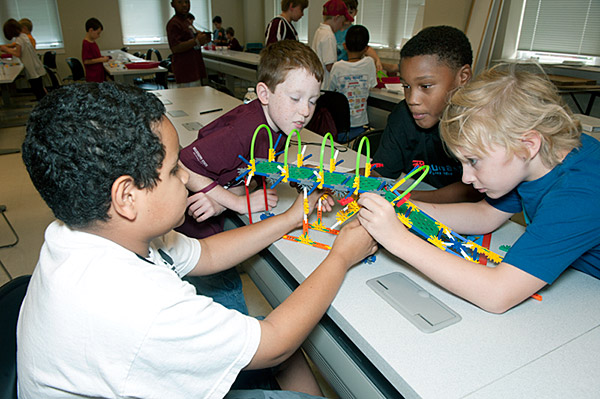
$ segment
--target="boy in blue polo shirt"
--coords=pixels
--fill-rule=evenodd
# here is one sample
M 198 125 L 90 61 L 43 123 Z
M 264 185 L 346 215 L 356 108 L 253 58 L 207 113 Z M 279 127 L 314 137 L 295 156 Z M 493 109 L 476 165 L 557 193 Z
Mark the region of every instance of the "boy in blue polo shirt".
M 485 195 L 485 199 L 477 203 L 434 204 L 417 203 L 427 213 L 459 233 L 480 234 L 496 230 L 514 214 L 523 211 L 527 222 L 526 231 L 515 243 L 498 266 L 488 268 L 441 251 L 409 232 L 395 216 L 392 206 L 377 195 L 365 194 L 358 201 L 363 207 L 359 214 L 359 220 L 379 243 L 445 288 L 489 312 L 502 313 L 517 305 L 548 284 L 552 284 L 569 266 L 600 279 L 600 187 L 600 142 L 582 133 L 580 124 L 562 101 L 554 85 L 542 75 L 520 70 L 514 65 L 497 67 L 483 73 L 453 95 L 441 119 L 441 132 L 445 145 L 461 162 L 463 169 L 462 181 Z

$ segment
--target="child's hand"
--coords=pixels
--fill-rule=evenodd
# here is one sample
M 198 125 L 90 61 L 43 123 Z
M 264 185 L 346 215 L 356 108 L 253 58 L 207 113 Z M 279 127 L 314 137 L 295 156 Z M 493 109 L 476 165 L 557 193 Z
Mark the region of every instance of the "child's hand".
M 200 192 L 188 197 L 187 201 L 188 205 L 188 214 L 194 218 L 197 222 L 201 222 L 206 220 L 211 217 L 221 214 L 225 209 L 224 207 L 212 199 L 205 193 Z
M 251 211 L 254 212 L 265 211 L 265 202 L 263 189 L 254 191 L 250 195 L 250 201 Z M 277 193 L 275 189 L 267 189 L 267 202 L 269 207 L 269 211 L 273 209 L 277 205 L 278 201 L 278 197 Z M 245 196 L 240 196 L 242 203 L 240 209 L 244 209 L 241 213 L 248 214 L 247 204 L 247 200 Z
M 291 215 L 297 223 L 298 228 L 302 223 L 304 212 L 304 196 L 302 190 L 297 198 L 290 208 L 285 212 Z M 310 215 L 313 211 L 319 198 L 326 192 L 322 190 L 315 190 L 312 194 L 308 196 L 308 215 Z M 327 211 L 327 212 L 332 210 L 334 203 L 334 201 L 331 195 L 328 195 L 326 199 L 322 201 L 322 210 Z
M 349 267 L 358 263 L 368 256 L 376 252 L 377 248 L 377 244 L 364 227 L 357 220 L 353 220 L 342 228 L 334 243 L 330 252 L 330 256 L 342 257 L 346 260 Z
M 373 237 L 378 242 L 387 248 L 394 242 L 399 235 L 408 231 L 397 217 L 394 207 L 385 199 L 377 194 L 369 193 L 364 193 L 359 198 L 358 203 L 361 207 L 357 217 L 360 223 Z

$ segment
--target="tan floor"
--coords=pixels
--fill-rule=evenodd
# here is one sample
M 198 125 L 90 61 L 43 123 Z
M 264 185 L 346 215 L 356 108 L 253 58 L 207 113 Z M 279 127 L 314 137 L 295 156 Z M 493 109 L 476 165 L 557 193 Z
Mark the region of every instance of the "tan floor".
M 6 205 L 5 215 L 18 234 L 19 242 L 12 247 L 0 249 L 0 261 L 6 268 L 13 278 L 18 276 L 32 273 L 37 261 L 40 249 L 43 243 L 43 235 L 46 227 L 54 218 L 50 210 L 35 189 L 31 182 L 21 158 L 21 153 L 0 155 L 0 205 Z M 247 274 L 242 273 L 243 287 L 249 310 L 251 315 L 267 315 L 272 309 Z M 25 136 L 25 126 L 0 128 L 0 149 L 20 148 Z M 15 239 L 3 218 L 0 216 L 0 246 L 13 243 Z M 317 371 L 318 379 L 326 396 L 330 398 L 337 398 L 335 392 L 330 388 Z M 11 279 L 4 271 L 0 269 L 0 286 L 7 282 Z

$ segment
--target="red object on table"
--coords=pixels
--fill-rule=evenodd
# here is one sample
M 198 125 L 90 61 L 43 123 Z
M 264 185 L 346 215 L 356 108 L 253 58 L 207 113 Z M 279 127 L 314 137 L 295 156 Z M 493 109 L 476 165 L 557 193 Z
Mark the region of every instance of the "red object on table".
M 159 66 L 160 62 L 154 61 L 143 61 L 145 62 L 140 62 L 126 63 L 124 64 L 127 69 L 149 69 L 156 68 Z
M 400 78 L 401 77 L 383 77 L 381 78 L 377 78 L 377 84 L 376 88 L 385 88 L 385 84 L 387 83 L 390 84 L 394 83 L 396 84 L 401 83 Z

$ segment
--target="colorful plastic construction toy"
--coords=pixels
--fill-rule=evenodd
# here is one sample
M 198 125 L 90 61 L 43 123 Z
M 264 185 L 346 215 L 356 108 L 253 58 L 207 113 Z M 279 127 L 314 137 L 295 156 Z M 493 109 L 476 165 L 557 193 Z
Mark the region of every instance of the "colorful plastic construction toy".
M 302 189 L 304 197 L 304 210 L 303 233 L 298 237 L 286 235 L 282 238 L 324 249 L 330 249 L 329 245 L 316 242 L 309 237 L 309 230 L 316 230 L 332 234 L 339 234 L 337 227 L 356 214 L 360 208 L 356 201 L 359 195 L 364 192 L 374 192 L 382 196 L 394 205 L 399 219 L 414 233 L 438 248 L 471 261 L 485 264 L 488 260 L 496 264 L 501 262 L 502 257 L 486 248 L 455 233 L 446 226 L 429 216 L 408 200 L 410 193 L 423 179 L 430 169 L 428 165 L 416 166 L 408 175 L 394 184 L 388 179 L 370 176 L 372 165 L 367 161 L 364 177 L 359 174 L 360 158 L 364 144 L 366 148 L 366 157 L 370 160 L 370 145 L 367 138 L 363 137 L 359 144 L 354 174 L 338 172 L 335 169 L 338 164 L 332 135 L 328 133 L 324 136 L 321 147 L 319 166 L 318 170 L 303 166 L 305 159 L 299 132 L 295 129 L 287 138 L 285 146 L 283 163 L 275 161 L 275 154 L 271 132 L 267 125 L 261 125 L 255 131 L 253 138 L 249 161 L 242 158 L 247 165 L 246 169 L 242 170 L 237 179 L 245 179 L 247 195 L 249 183 L 254 176 L 263 176 L 263 189 L 266 190 L 266 181 L 273 188 L 282 182 L 294 182 Z M 329 228 L 322 223 L 321 198 L 317 206 L 317 221 L 313 223 L 308 222 L 309 207 L 307 197 L 317 188 L 328 188 L 344 208 L 336 214 L 336 224 Z M 254 144 L 257 135 L 264 128 L 269 136 L 269 152 L 268 159 L 254 159 Z M 287 163 L 291 137 L 295 134 L 298 142 L 298 151 L 295 165 Z M 324 156 L 328 138 L 330 146 L 329 169 L 324 169 Z M 405 191 L 398 192 L 399 187 L 408 180 L 421 173 Z M 265 190 L 265 207 L 268 214 L 268 207 Z M 248 199 L 248 211 L 251 215 L 250 203 Z

